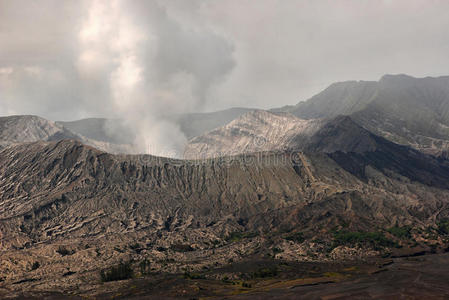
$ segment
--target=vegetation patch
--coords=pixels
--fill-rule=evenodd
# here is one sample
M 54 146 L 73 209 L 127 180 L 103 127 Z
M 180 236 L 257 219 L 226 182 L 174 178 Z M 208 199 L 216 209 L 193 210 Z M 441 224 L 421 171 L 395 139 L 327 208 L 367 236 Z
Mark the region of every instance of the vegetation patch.
M 140 273 L 143 275 L 148 275 L 150 273 L 150 269 L 151 265 L 149 261 L 146 259 L 139 263 Z
M 59 246 L 59 248 L 55 251 L 58 253 L 63 256 L 70 255 L 74 254 L 76 252 L 73 250 L 69 250 L 64 246 Z
M 276 255 L 276 254 L 284 252 L 283 251 L 283 250 L 277 247 L 273 247 L 275 248 L 272 248 L 273 254 Z
M 411 229 L 409 226 L 399 227 L 395 226 L 388 229 L 387 230 L 389 233 L 400 239 L 410 239 L 411 237 Z
M 194 250 L 190 245 L 186 244 L 174 244 L 170 246 L 170 249 L 177 252 L 185 252 L 194 251 Z
M 263 278 L 274 277 L 278 275 L 278 268 L 275 266 L 271 267 L 262 268 L 253 273 L 252 272 L 252 277 L 255 278 Z
M 334 233 L 334 241 L 333 248 L 341 245 L 352 246 L 357 246 L 361 247 L 364 246 L 371 247 L 377 250 L 384 247 L 392 247 L 397 246 L 397 243 L 387 238 L 383 233 L 379 232 L 354 232 L 342 231 L 338 231 Z
M 69 271 L 65 273 L 64 272 L 63 277 L 66 277 L 74 274 L 77 272 Z
M 184 278 L 187 279 L 205 279 L 205 276 L 201 274 L 197 273 L 185 272 L 184 274 Z
M 137 243 L 131 244 L 129 245 L 130 249 L 135 250 L 141 248 L 141 245 L 140 244 L 136 242 Z
M 31 270 L 35 270 L 39 268 L 40 267 L 40 263 L 37 261 L 35 261 L 32 266 L 31 269 Z
M 449 219 L 448 219 L 441 221 L 436 224 L 437 226 L 437 232 L 442 235 L 449 235 Z
M 228 236 L 226 237 L 226 241 L 232 243 L 232 242 L 236 242 L 246 238 L 252 238 L 257 236 L 257 233 L 253 232 L 233 232 Z
M 298 232 L 290 234 L 284 238 L 287 240 L 292 241 L 297 243 L 301 243 L 305 241 L 305 239 L 302 232 Z
M 342 277 L 343 275 L 341 273 L 333 272 L 325 272 L 323 275 L 327 277 Z
M 126 252 L 120 248 L 116 246 L 115 245 L 114 250 L 121 253 L 122 253 Z
M 136 242 L 136 243 L 129 245 L 129 248 L 133 250 L 138 254 L 140 254 L 143 249 L 141 245 L 140 244 Z
M 103 282 L 115 281 L 128 279 L 133 278 L 134 274 L 130 262 L 126 262 L 126 263 L 121 262 L 121 263 L 108 269 L 109 270 L 102 270 L 100 273 L 102 283 Z

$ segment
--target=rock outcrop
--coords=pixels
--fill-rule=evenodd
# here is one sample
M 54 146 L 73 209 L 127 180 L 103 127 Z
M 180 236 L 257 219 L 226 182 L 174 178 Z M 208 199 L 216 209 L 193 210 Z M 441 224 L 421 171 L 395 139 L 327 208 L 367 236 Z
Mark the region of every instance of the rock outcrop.
M 288 113 L 276 113 L 260 110 L 257 110 L 247 113 L 226 125 L 194 138 L 189 141 L 185 149 L 184 157 L 190 159 L 197 159 L 266 151 L 281 151 L 289 149 L 300 149 L 306 144 L 308 140 L 322 125 L 323 121 L 319 120 L 302 120 Z

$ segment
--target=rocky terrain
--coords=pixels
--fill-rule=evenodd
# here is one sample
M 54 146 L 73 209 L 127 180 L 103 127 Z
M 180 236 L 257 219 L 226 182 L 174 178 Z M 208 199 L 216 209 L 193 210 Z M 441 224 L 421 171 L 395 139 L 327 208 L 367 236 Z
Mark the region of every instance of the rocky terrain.
M 126 262 L 133 273 L 139 276 L 167 276 L 178 273 L 226 281 L 226 273 L 205 272 L 237 262 L 252 261 L 259 258 L 288 261 L 327 262 L 393 255 L 397 252 L 440 252 L 447 248 L 449 162 L 392 143 L 369 133 L 347 118 L 337 118 L 317 131 L 304 151 L 264 152 L 205 160 L 175 160 L 144 155 L 111 155 L 74 141 L 23 143 L 6 147 L 0 151 L 0 189 L 1 275 L 0 292 L 16 296 L 28 291 L 44 292 L 61 290 L 79 295 L 95 295 L 122 288 L 126 281 L 116 285 L 102 285 L 100 272 Z M 350 148 L 335 148 L 331 152 L 324 144 L 339 146 L 343 137 Z M 278 276 L 267 271 L 267 275 L 253 276 Z M 234 275 L 236 279 L 250 275 Z
M 276 113 L 260 110 L 256 110 L 247 113 L 224 126 L 208 132 L 203 135 L 191 139 L 185 148 L 184 157 L 190 159 L 216 157 L 246 153 L 251 153 L 261 151 L 270 151 L 292 149 L 300 149 L 319 128 L 324 123 L 320 120 L 302 120 L 289 113 Z

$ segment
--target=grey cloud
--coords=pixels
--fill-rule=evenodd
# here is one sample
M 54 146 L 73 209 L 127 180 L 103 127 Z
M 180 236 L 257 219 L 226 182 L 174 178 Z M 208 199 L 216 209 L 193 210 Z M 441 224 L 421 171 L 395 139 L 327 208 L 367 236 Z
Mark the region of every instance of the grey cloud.
M 152 81 L 159 85 L 163 85 L 171 80 L 174 75 L 178 73 L 191 75 L 194 79 L 193 87 L 194 99 L 187 105 L 181 105 L 183 111 L 188 110 L 192 111 L 201 110 L 206 100 L 205 96 L 210 87 L 226 78 L 235 66 L 233 55 L 234 47 L 231 41 L 207 28 L 199 28 L 192 24 L 180 23 L 173 15 L 168 13 L 168 7 L 164 6 L 163 2 L 137 1 L 130 11 L 136 18 L 139 28 L 147 28 L 156 35 L 156 43 L 157 51 L 153 57 L 146 57 L 145 61 L 149 63 L 144 70 L 151 74 L 146 74 L 147 79 Z M 184 7 L 186 2 L 176 2 L 179 6 Z M 199 10 L 199 1 L 193 7 Z M 145 51 L 152 55 L 151 51 Z

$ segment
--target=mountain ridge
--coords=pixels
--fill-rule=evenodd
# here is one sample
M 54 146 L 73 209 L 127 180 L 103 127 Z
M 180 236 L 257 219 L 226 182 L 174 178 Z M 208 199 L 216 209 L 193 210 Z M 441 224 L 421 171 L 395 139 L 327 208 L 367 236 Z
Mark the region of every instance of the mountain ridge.
M 435 155 L 442 155 L 449 147 L 449 80 L 449 76 L 417 78 L 405 74 L 395 75 L 386 74 L 377 81 L 345 81 L 332 84 L 323 91 L 307 100 L 296 105 L 269 110 L 273 112 L 288 112 L 304 120 L 318 119 L 328 120 L 340 115 L 349 115 L 361 126 L 376 134 L 396 143 L 410 146 L 423 152 Z M 100 142 L 98 147 L 107 150 L 107 144 L 129 144 L 133 138 L 132 131 L 111 120 L 95 118 L 70 122 L 56 122 L 56 124 L 65 125 L 71 132 L 91 140 L 86 142 L 92 144 L 96 141 Z M 209 113 L 177 115 L 168 117 L 171 121 L 180 126 L 182 132 L 189 138 L 194 138 L 225 125 L 253 109 L 245 108 L 234 108 L 227 110 Z M 118 150 L 133 152 L 122 145 Z M 122 134 L 112 134 L 112 132 L 122 132 Z M 104 129 L 111 126 L 111 130 Z M 105 122 L 111 125 L 106 127 Z
M 332 118 L 339 114 L 350 115 L 358 124 L 372 132 L 399 144 L 407 145 L 424 152 L 437 155 L 449 148 L 449 76 L 417 78 L 403 74 L 399 75 L 384 75 L 378 82 L 346 82 L 330 85 L 327 89 L 304 102 L 300 102 L 296 106 L 285 109 L 300 118 Z
M 107 152 L 116 153 L 135 153 L 134 147 L 130 144 L 117 144 L 105 141 L 92 139 L 84 136 L 78 133 L 75 133 L 65 127 L 59 122 L 54 122 L 35 115 L 16 115 L 12 116 L 0 117 L 0 148 L 12 145 L 26 142 L 47 141 L 57 141 L 67 139 L 73 139 Z
M 184 154 L 184 158 L 204 158 L 255 152 L 264 151 L 268 151 L 283 150 L 295 148 L 295 144 L 305 143 L 307 139 L 321 126 L 322 120 L 303 120 L 296 117 L 291 114 L 281 112 L 275 113 L 262 110 L 255 110 L 245 114 L 222 127 L 215 129 L 197 137 L 190 139 L 186 147 Z

